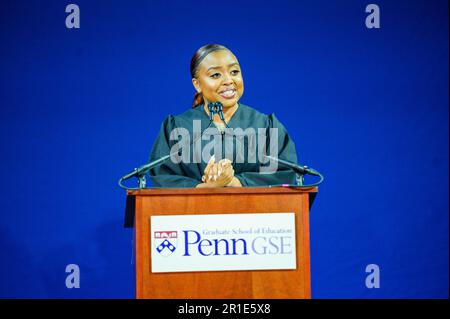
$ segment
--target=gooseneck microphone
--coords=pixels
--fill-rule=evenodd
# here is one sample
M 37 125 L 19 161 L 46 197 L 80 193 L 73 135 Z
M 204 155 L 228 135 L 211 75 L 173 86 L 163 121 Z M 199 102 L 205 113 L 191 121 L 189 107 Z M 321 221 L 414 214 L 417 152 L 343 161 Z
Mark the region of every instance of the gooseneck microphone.
M 146 187 L 146 180 L 145 175 L 153 168 L 164 163 L 168 159 L 172 156 L 180 152 L 178 150 L 170 154 L 164 156 L 156 160 L 136 168 L 131 172 L 125 175 L 120 178 L 118 183 L 121 188 L 128 190 L 134 190 L 141 189 Z M 214 114 L 218 114 L 220 118 L 224 121 L 223 110 L 223 105 L 219 102 L 208 102 L 208 109 L 210 113 L 210 118 L 209 125 L 201 133 L 198 137 L 189 144 L 189 147 L 193 145 L 198 139 L 202 137 L 204 132 L 211 126 L 213 122 L 213 118 Z M 123 185 L 122 182 L 133 177 L 138 178 L 139 182 L 139 188 L 129 188 Z
M 163 163 L 169 158 L 173 155 L 174 155 L 179 152 L 178 151 L 171 154 L 162 157 L 156 160 L 146 164 L 134 169 L 133 171 L 127 174 L 120 178 L 119 182 L 119 186 L 122 188 L 127 189 L 131 189 L 122 185 L 122 182 L 129 179 L 133 177 L 137 177 L 139 180 L 139 188 L 137 189 L 145 188 L 146 186 L 146 182 L 145 175 L 150 169 L 159 165 Z
M 292 169 L 297 173 L 304 175 L 306 174 L 316 176 L 320 176 L 320 173 L 313 169 L 306 166 L 301 166 L 294 163 L 267 155 L 262 155 L 265 157 L 270 160 L 271 160 L 275 161 Z
M 304 175 L 308 175 L 317 176 L 320 178 L 319 181 L 313 184 L 307 185 L 308 186 L 316 186 L 322 183 L 324 179 L 323 175 L 319 173 L 319 172 L 313 169 L 306 166 L 304 166 L 298 165 L 289 161 L 284 160 L 263 154 L 264 157 L 268 159 L 276 162 L 292 169 L 298 176 L 297 181 L 299 185 L 300 186 L 304 186 L 303 183 Z
M 217 101 L 218 102 L 210 102 L 208 103 L 208 107 L 210 114 L 210 118 L 211 122 L 213 120 L 213 116 L 214 114 L 218 114 L 220 119 L 224 123 L 226 127 L 229 127 L 225 120 L 223 112 L 223 106 L 221 102 Z

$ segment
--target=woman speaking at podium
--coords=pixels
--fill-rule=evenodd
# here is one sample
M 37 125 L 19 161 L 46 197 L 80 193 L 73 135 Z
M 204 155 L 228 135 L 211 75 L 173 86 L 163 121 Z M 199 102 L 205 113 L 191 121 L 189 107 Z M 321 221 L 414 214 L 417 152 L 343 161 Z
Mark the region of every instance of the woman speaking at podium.
M 149 170 L 149 174 L 154 186 L 175 188 L 184 187 L 233 187 L 295 184 L 296 176 L 293 170 L 279 166 L 271 170 L 263 170 L 268 163 L 265 157 L 260 155 L 262 151 L 273 157 L 296 163 L 297 159 L 295 147 L 285 128 L 273 114 L 265 115 L 250 107 L 238 102 L 244 93 L 244 85 L 241 68 L 235 55 L 226 47 L 216 44 L 209 44 L 199 48 L 192 58 L 190 68 L 193 85 L 196 91 L 192 108 L 177 116 L 169 115 L 164 121 L 151 151 L 150 162 L 174 152 L 179 155 L 178 160 L 168 159 L 163 164 Z M 174 137 L 182 135 L 188 132 L 189 143 L 185 140 L 181 152 L 173 151 L 178 142 Z M 205 138 L 209 133 L 210 139 Z

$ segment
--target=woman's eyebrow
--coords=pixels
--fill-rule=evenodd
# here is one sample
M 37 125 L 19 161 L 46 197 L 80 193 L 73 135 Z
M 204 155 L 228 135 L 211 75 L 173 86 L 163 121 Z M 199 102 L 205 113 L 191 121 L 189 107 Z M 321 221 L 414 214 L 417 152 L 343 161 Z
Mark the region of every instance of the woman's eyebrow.
M 209 71 L 213 69 L 218 69 L 223 67 L 220 66 L 213 66 L 207 69 L 207 71 Z M 232 63 L 228 65 L 228 67 L 235 66 L 235 65 L 239 66 L 239 63 L 235 62 L 236 63 Z

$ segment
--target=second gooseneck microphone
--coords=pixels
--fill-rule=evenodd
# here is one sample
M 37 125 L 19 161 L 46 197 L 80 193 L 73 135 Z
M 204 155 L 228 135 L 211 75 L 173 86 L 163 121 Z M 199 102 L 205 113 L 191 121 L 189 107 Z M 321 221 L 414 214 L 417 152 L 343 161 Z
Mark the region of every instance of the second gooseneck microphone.
M 221 120 L 226 124 L 223 112 L 223 106 L 221 102 L 209 102 L 208 105 L 208 109 L 210 113 L 210 118 L 211 122 L 213 120 L 213 116 L 214 114 L 218 114 Z
M 225 120 L 223 112 L 223 106 L 221 102 L 209 102 L 208 104 L 208 108 L 210 115 L 210 124 L 213 123 L 213 118 L 214 114 L 218 114 L 220 119 L 224 124 L 224 126 L 218 126 L 216 123 L 216 126 L 221 133 L 224 134 L 225 132 L 225 127 L 230 128 Z

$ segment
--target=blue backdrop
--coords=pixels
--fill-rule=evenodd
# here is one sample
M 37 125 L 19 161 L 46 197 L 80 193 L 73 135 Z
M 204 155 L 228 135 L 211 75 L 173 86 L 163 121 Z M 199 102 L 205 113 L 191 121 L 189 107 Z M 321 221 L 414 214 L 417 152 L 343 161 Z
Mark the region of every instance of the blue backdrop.
M 98 1 L 74 0 L 81 10 L 81 29 L 67 29 L 65 25 L 67 1 L 1 0 L 0 5 L 0 141 L 1 145 L 0 228 L 0 297 L 63 298 L 133 298 L 132 230 L 123 228 L 125 192 L 117 186 L 118 178 L 146 160 L 163 119 L 169 114 L 179 114 L 190 107 L 194 92 L 189 75 L 190 58 L 197 48 L 207 43 L 222 43 L 234 51 L 242 66 L 246 92 L 241 101 L 267 114 L 274 111 L 295 141 L 300 162 L 320 170 L 326 177 L 311 212 L 311 245 L 312 297 L 320 298 L 448 298 L 448 233 L 449 93 L 448 1 L 374 1 L 381 8 L 381 29 L 368 29 L 365 25 L 367 1 L 356 0 L 340 1 L 231 1 L 225 3 L 206 1 Z M 69 264 L 79 264 L 81 272 L 80 289 L 67 289 L 65 267 Z M 368 289 L 365 285 L 367 264 L 380 265 L 380 289 Z

